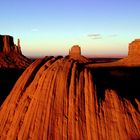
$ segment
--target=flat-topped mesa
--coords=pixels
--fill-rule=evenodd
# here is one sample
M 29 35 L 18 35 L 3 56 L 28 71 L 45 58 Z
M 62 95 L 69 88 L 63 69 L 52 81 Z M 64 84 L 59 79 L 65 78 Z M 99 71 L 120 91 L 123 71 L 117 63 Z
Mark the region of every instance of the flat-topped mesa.
M 76 45 L 72 46 L 72 47 L 69 53 L 70 56 L 81 56 L 81 49 L 79 45 Z
M 129 46 L 128 56 L 140 56 L 140 39 L 136 39 L 130 43 Z
M 5 54 L 11 53 L 12 52 L 21 53 L 20 44 L 19 38 L 18 41 L 18 46 L 14 44 L 14 40 L 12 36 L 6 35 L 0 35 L 0 52 L 1 52 Z

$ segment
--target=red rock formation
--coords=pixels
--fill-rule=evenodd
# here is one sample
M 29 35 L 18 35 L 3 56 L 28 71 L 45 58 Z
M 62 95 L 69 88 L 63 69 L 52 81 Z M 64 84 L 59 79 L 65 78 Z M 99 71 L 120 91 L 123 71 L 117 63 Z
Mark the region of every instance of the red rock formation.
M 69 51 L 69 56 L 67 57 L 74 60 L 78 60 L 78 61 L 83 63 L 84 62 L 89 62 L 89 60 L 85 57 L 81 55 L 81 49 L 79 45 L 76 45 L 72 46 L 72 47 Z
M 140 39 L 136 39 L 129 44 L 128 52 L 128 56 L 124 58 L 114 62 L 108 63 L 104 63 L 92 64 L 88 64 L 87 67 L 109 67 L 124 66 L 130 66 L 128 67 L 135 66 L 140 66 Z
M 5 36 L 0 35 L 0 67 L 3 68 L 26 68 L 31 62 L 31 60 L 27 58 L 22 54 L 20 46 L 20 42 L 18 39 L 18 46 L 14 44 L 13 37 L 8 35 L 3 35 Z
M 136 39 L 130 43 L 129 46 L 128 56 L 131 56 L 129 57 L 134 56 L 140 56 L 140 39 Z
M 2 45 L 3 49 L 2 52 L 6 54 L 11 52 L 13 50 L 14 46 L 13 37 L 9 36 L 3 36 L 3 47 Z
M 13 37 L 8 35 L 3 35 L 5 36 L 0 35 L 0 39 L 1 37 L 0 42 L 0 49 L 1 47 L 0 51 L 6 54 L 13 52 L 17 52 L 17 53 L 21 52 L 20 47 L 19 40 L 18 42 L 18 46 L 15 45 L 13 39 Z
M 71 49 L 69 53 L 69 55 L 76 56 L 80 56 L 81 54 L 81 49 L 79 45 L 74 45 Z
M 18 80 L 10 94 L 5 101 L 1 107 L 0 112 L 0 139 L 11 140 L 20 139 L 24 140 L 31 139 L 35 140 L 56 139 L 85 140 L 85 139 L 90 140 L 94 139 L 97 140 L 123 140 L 140 139 L 140 114 L 138 110 L 136 110 L 129 100 L 121 98 L 115 91 L 111 90 L 106 90 L 105 99 L 101 102 L 99 101 L 98 96 L 96 90 L 96 83 L 93 82 L 94 76 L 91 72 L 91 70 L 83 66 L 81 61 L 72 59 L 67 57 L 64 58 L 60 57 L 47 57 L 43 59 L 38 59 L 29 66 Z M 138 107 L 140 106 L 140 102 L 137 100 Z

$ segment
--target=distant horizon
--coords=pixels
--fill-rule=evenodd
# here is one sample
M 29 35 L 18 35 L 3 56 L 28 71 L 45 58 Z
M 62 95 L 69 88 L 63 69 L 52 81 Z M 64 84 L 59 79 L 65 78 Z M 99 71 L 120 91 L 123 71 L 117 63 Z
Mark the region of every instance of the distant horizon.
M 123 54 L 118 54 L 120 53 L 116 54 L 118 53 L 114 54 L 110 52 L 109 54 L 107 51 L 104 53 L 100 53 L 99 51 L 97 55 L 94 51 L 91 55 L 91 51 L 89 55 L 87 52 L 87 54 L 82 51 L 82 47 L 80 46 L 81 48 L 81 51 L 82 55 L 86 56 L 84 57 L 93 58 L 122 58 L 127 56 L 128 52 L 128 49 L 127 52 Z M 43 52 L 43 54 L 37 53 L 36 54 L 32 53 L 31 55 L 26 55 L 26 52 L 25 55 L 23 51 L 23 54 L 26 56 L 32 58 L 42 58 L 46 56 L 62 56 L 64 57 L 68 55 L 69 51 L 73 45 L 70 47 L 69 48 L 65 54 L 63 52 L 61 53 L 57 53 L 57 52 L 54 54 L 48 54 L 47 52 Z M 13 37 L 14 44 L 18 45 L 17 44 L 17 41 L 16 43 L 14 36 L 7 34 L 3 34 L 5 35 L 0 34 L 0 35 L 5 36 L 9 36 Z M 22 47 L 22 44 L 20 44 L 21 46 L 21 50 L 22 52 L 22 48 L 24 51 L 24 47 Z M 19 37 L 17 40 L 18 42 Z M 78 44 L 75 45 L 78 45 L 79 46 Z
M 36 56 L 41 55 L 41 56 L 50 55 L 55 55 L 59 54 L 66 55 L 70 47 L 78 43 L 82 48 L 83 55 L 111 55 L 115 56 L 122 55 L 127 55 L 128 48 L 128 44 L 132 42 L 135 39 L 140 38 L 140 31 L 139 27 L 140 23 L 140 1 L 136 0 L 116 0 L 118 1 L 112 0 L 105 1 L 101 0 L 76 0 L 78 1 L 73 0 L 69 1 L 61 0 L 56 1 L 52 0 L 37 0 L 35 1 L 31 0 L 17 1 L 19 0 L 10 1 L 4 0 L 6 1 L 1 1 L 0 8 L 1 12 L 0 13 L 1 20 L 0 25 L 0 34 L 7 34 L 13 36 L 16 44 L 18 37 L 20 40 L 23 54 L 27 56 L 32 56 L 32 54 Z
M 103 54 L 99 55 L 85 55 L 81 54 L 84 56 L 88 58 L 123 58 L 129 56 L 127 55 L 101 55 Z M 43 56 L 39 55 L 31 55 L 29 56 L 28 54 L 28 56 L 24 54 L 22 54 L 29 58 L 33 59 L 40 58 L 44 58 L 46 56 L 52 56 L 56 57 L 57 56 L 61 56 L 65 57 L 66 56 L 70 54 L 64 55 L 60 54 L 52 55 L 41 55 Z

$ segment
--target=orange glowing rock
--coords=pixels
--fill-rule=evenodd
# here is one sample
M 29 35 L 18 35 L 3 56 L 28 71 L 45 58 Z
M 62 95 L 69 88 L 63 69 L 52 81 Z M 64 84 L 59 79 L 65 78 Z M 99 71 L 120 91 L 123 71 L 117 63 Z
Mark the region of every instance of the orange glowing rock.
M 128 56 L 121 59 L 117 61 L 109 63 L 92 64 L 88 64 L 87 67 L 111 67 L 122 66 L 126 66 L 124 67 L 128 66 L 132 67 L 130 66 L 140 66 L 140 39 L 136 39 L 129 44 L 128 52 Z
M 29 139 L 38 140 L 54 139 L 59 140 L 65 139 L 76 140 L 95 140 L 121 140 L 140 139 L 140 114 L 133 106 L 130 101 L 126 99 L 122 100 L 116 92 L 112 90 L 106 90 L 104 94 L 105 98 L 101 103 L 98 99 L 98 96 L 96 90 L 96 84 L 94 81 L 94 74 L 92 74 L 92 69 L 86 68 L 80 59 L 73 59 L 70 57 L 46 57 L 43 59 L 39 59 L 32 63 L 24 72 L 15 85 L 13 89 L 1 107 L 0 112 L 0 138 L 4 140 L 16 140 L 14 139 L 27 140 Z M 75 53 L 79 55 L 79 47 L 73 48 L 71 52 L 75 57 Z M 140 103 L 137 99 L 137 103 L 140 107 Z
M 136 39 L 130 43 L 129 46 L 128 56 L 140 56 L 140 39 Z
M 69 53 L 69 55 L 76 56 L 80 56 L 81 54 L 81 49 L 79 45 L 74 45 L 71 49 Z

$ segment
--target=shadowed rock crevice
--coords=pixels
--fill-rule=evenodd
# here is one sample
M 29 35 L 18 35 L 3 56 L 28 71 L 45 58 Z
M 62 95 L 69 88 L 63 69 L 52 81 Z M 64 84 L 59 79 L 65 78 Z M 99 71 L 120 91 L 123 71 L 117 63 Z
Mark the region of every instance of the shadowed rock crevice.
M 135 107 L 138 111 L 137 105 L 135 99 L 136 99 L 140 100 L 139 91 L 140 93 L 140 88 L 139 83 L 140 75 L 139 70 L 140 72 L 140 67 L 115 67 L 113 68 L 98 68 L 93 70 L 94 80 L 96 84 L 97 90 L 97 94 L 99 101 L 104 100 L 105 96 L 105 90 L 110 89 L 111 89 L 117 92 L 118 96 L 119 96 L 123 99 L 127 99 L 127 100 L 131 101 L 131 102 Z

